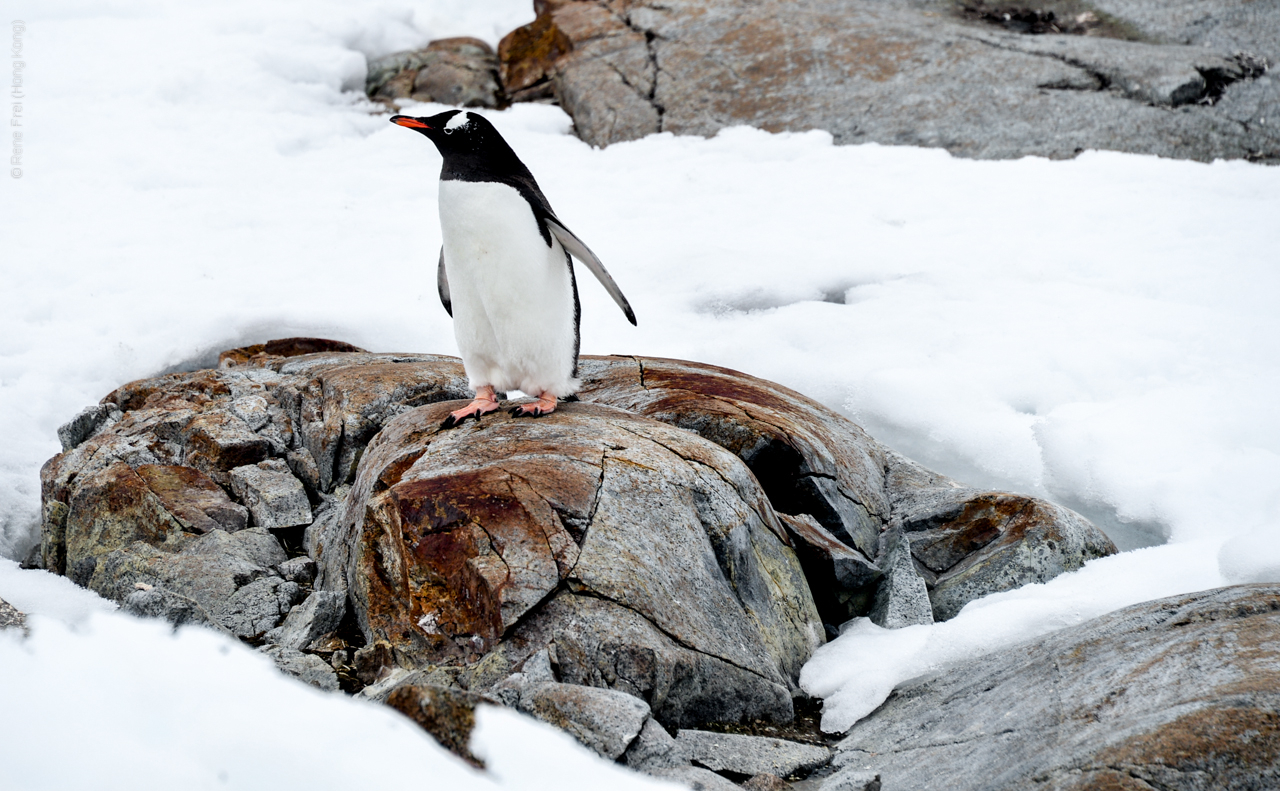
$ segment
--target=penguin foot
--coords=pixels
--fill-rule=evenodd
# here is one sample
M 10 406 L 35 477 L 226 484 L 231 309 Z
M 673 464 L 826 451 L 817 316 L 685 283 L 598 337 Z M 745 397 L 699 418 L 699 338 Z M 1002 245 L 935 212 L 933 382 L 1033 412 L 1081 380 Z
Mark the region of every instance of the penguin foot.
M 533 402 L 516 406 L 508 412 L 515 417 L 540 417 L 554 411 L 557 403 L 556 396 L 544 392 Z
M 452 412 L 440 425 L 441 430 L 451 429 L 462 424 L 469 418 L 473 418 L 478 422 L 482 415 L 494 412 L 500 408 L 493 387 L 483 387 L 478 389 L 476 398 L 466 407 Z

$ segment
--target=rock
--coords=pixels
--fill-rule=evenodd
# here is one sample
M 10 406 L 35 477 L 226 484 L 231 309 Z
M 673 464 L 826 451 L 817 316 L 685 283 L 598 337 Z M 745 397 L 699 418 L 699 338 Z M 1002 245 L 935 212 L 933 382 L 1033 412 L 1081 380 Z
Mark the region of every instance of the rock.
M 268 642 L 296 649 L 302 649 L 320 637 L 337 629 L 345 613 L 345 596 L 342 592 L 318 591 L 312 593 L 299 605 L 290 609 L 282 624 L 267 633 L 265 638 Z
M 311 584 L 315 579 L 318 567 L 314 560 L 306 556 L 292 558 L 278 565 L 279 573 L 284 579 L 301 584 Z
M 824 624 L 839 625 L 868 610 L 882 575 L 880 569 L 860 552 L 842 543 L 806 513 L 796 516 L 778 514 L 792 541 Z
M 651 774 L 656 771 L 689 764 L 689 759 L 671 735 L 660 725 L 656 719 L 650 718 L 644 724 L 640 732 L 624 752 L 623 761 L 626 765 L 634 770 Z
M 332 667 L 319 657 L 286 647 L 275 645 L 268 645 L 260 649 L 262 653 L 270 656 L 280 670 L 306 683 L 325 691 L 336 692 L 340 688 L 337 676 Z
M 891 629 L 920 624 L 929 624 L 934 622 L 929 593 L 924 580 L 917 572 L 912 554 L 912 547 L 898 526 L 889 530 L 884 536 L 885 548 L 881 561 L 884 577 L 877 591 L 870 615 L 871 620 L 880 626 Z
M 369 62 L 365 93 L 372 99 L 391 104 L 398 99 L 440 103 L 463 107 L 498 107 L 502 101 L 495 54 L 488 44 L 478 39 L 461 37 L 431 41 L 425 49 L 391 54 Z
M 643 700 L 616 690 L 549 682 L 531 684 L 521 693 L 519 705 L 520 710 L 571 734 L 586 746 L 610 760 L 618 759 L 640 732 L 650 713 L 649 707 Z
M 823 782 L 818 791 L 881 791 L 882 787 L 880 775 L 861 769 L 856 766 L 849 766 L 833 775 Z
M 107 428 L 120 420 L 122 411 L 113 403 L 105 403 L 87 407 L 79 413 L 69 422 L 58 428 L 57 433 L 64 452 L 74 449 L 102 428 Z
M 220 631 L 231 633 L 219 624 L 199 603 L 192 599 L 162 587 L 152 586 L 146 583 L 137 583 L 140 587 L 127 595 L 121 605 L 121 610 L 135 616 L 149 618 L 158 618 L 168 621 L 176 627 L 189 624 L 199 624 Z
M 880 774 L 885 791 L 1031 787 L 1055 791 L 1092 788 L 1271 788 L 1280 781 L 1280 585 L 1247 585 L 1217 589 L 1140 604 L 901 685 L 877 712 L 855 725 L 838 747 L 837 764 Z
M 14 607 L 2 599 L 0 599 L 0 630 L 13 628 L 25 630 L 25 614 Z
M 233 368 L 241 366 L 277 369 L 287 358 L 329 352 L 353 353 L 366 351 L 348 343 L 327 339 L 296 337 L 269 341 L 265 343 L 223 351 L 219 354 L 218 368 Z
M 249 510 L 230 499 L 222 488 L 195 468 L 173 465 L 141 465 L 135 470 L 168 511 L 186 531 L 199 534 L 218 529 L 234 532 L 245 528 L 248 522 Z
M 828 130 L 839 144 L 868 142 L 939 147 L 966 158 L 1004 158 L 1032 155 L 1067 159 L 1086 149 L 1108 149 L 1206 161 L 1225 157 L 1280 162 L 1280 133 L 1262 119 L 1280 117 L 1280 90 L 1256 63 L 1280 61 L 1280 7 L 1209 1 L 1194 14 L 1148 0 L 1100 0 L 1091 6 L 1048 0 L 1033 8 L 899 0 L 870 4 L 822 0 L 799 6 L 775 0 L 636 0 L 621 8 L 610 0 L 546 0 L 534 23 L 511 33 L 499 46 L 502 73 L 513 96 L 554 94 L 573 119 L 576 133 L 589 144 L 602 146 L 658 132 L 711 136 L 724 127 L 745 124 L 771 131 Z M 1012 15 L 1038 19 L 1040 24 L 1010 25 Z M 1087 21 L 1068 25 L 1067 15 Z
M 184 465 L 195 467 L 223 485 L 229 484 L 231 480 L 228 474 L 234 468 L 258 463 L 267 459 L 272 451 L 270 442 L 257 434 L 243 421 L 229 412 L 213 411 L 194 417 L 186 426 Z
M 452 688 L 424 685 L 400 685 L 388 695 L 386 704 L 408 716 L 447 749 L 476 766 L 481 766 L 480 762 L 469 750 L 468 746 L 475 723 L 475 707 L 487 701 L 479 695 Z
M 357 549 L 348 569 L 349 594 L 368 643 L 385 640 L 417 665 L 488 655 L 514 629 L 511 645 L 500 652 L 513 665 L 555 642 L 563 681 L 620 689 L 650 702 L 660 720 L 689 724 L 718 713 L 737 718 L 789 719 L 791 680 L 821 639 L 820 627 L 796 558 L 781 538 L 785 534 L 753 478 L 734 456 L 688 433 L 613 409 L 570 403 L 538 422 L 496 416 L 460 431 L 437 431 L 449 404 L 427 406 L 391 420 L 362 458 L 356 484 L 348 498 L 343 536 L 331 539 Z M 597 676 L 595 661 L 606 661 L 618 669 Z
M 792 785 L 776 775 L 767 773 L 763 773 L 752 777 L 742 783 L 740 787 L 745 791 L 786 791 L 793 788 Z
M 693 791 L 738 791 L 739 786 L 715 773 L 703 768 L 691 766 L 680 766 L 649 772 L 652 776 L 680 783 Z
M 278 458 L 252 465 L 237 467 L 231 470 L 231 484 L 234 492 L 249 509 L 255 526 L 271 528 L 281 528 L 303 526 L 311 523 L 312 517 L 308 498 L 301 482 L 293 476 L 286 463 Z
M 739 775 L 752 776 L 767 773 L 784 777 L 796 773 L 807 773 L 829 762 L 833 754 L 828 748 L 774 738 L 693 730 L 680 730 L 676 737 L 677 746 L 693 763 L 718 772 L 729 772 Z

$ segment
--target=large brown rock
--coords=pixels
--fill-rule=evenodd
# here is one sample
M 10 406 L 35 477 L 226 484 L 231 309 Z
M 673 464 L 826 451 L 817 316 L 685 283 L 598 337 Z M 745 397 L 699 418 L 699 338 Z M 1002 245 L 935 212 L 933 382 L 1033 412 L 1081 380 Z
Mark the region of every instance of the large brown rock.
M 1109 149 L 1192 159 L 1235 158 L 1280 162 L 1280 82 L 1264 75 L 1266 63 L 1280 61 L 1280 5 L 1216 0 L 1198 4 L 1196 14 L 1154 0 L 1037 0 L 1011 5 L 922 0 L 850 3 L 839 0 L 545 0 L 535 23 L 512 33 L 500 46 L 501 72 L 515 94 L 549 84 L 585 141 L 601 146 L 658 132 L 710 135 L 727 126 L 745 124 L 773 131 L 828 130 L 838 143 L 871 142 L 941 147 L 961 157 L 996 158 L 1036 155 L 1064 159 L 1087 149 Z
M 868 771 L 881 775 L 883 791 L 1042 789 L 1049 791 L 1115 789 L 1187 791 L 1203 789 L 1272 789 L 1280 784 L 1280 586 L 1249 584 L 1147 602 L 899 686 L 879 710 L 853 727 L 839 746 L 835 763 L 854 773 Z

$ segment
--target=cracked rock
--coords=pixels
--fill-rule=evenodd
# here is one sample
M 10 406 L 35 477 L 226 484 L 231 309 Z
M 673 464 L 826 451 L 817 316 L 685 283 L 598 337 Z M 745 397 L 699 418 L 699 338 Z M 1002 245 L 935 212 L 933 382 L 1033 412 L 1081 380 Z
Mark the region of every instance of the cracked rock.
M 303 486 L 292 474 L 287 464 L 280 459 L 272 459 L 255 464 L 231 469 L 231 485 L 236 494 L 249 509 L 255 526 L 271 528 L 295 527 L 310 524 L 312 520 L 310 504 Z
M 101 429 L 106 428 L 119 421 L 122 416 L 121 410 L 114 403 L 105 403 L 87 407 L 79 413 L 69 422 L 58 428 L 57 433 L 64 452 L 75 448 Z
M 676 737 L 677 746 L 693 763 L 718 772 L 731 772 L 735 774 L 753 776 L 767 773 L 783 777 L 799 772 L 807 773 L 830 762 L 832 754 L 829 748 L 774 738 L 693 730 L 680 730 Z
M 885 791 L 975 791 L 994 787 L 1078 791 L 1100 788 L 1159 788 L 1168 790 L 1273 788 L 1280 784 L 1280 685 L 1280 585 L 1258 584 L 1215 589 L 1139 604 L 900 685 L 880 708 L 852 728 L 838 746 L 834 763 L 851 771 L 879 774 Z

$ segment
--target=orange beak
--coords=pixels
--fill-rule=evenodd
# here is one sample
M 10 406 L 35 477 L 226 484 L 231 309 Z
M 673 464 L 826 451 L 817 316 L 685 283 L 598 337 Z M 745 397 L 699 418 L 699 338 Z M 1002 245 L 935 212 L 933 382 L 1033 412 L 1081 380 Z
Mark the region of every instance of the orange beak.
M 432 129 L 428 125 L 410 117 L 404 116 L 398 116 L 391 119 L 392 122 L 398 125 L 409 128 Z

